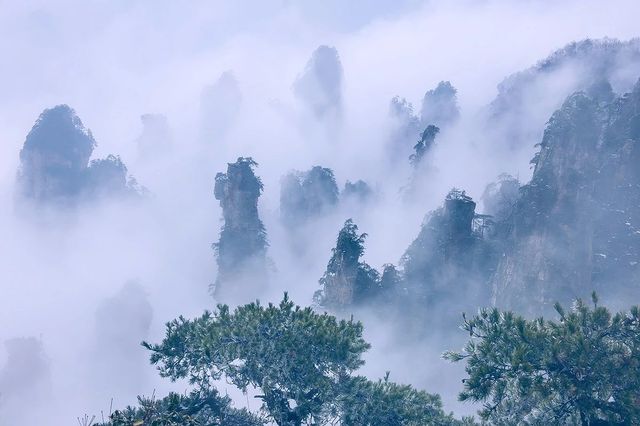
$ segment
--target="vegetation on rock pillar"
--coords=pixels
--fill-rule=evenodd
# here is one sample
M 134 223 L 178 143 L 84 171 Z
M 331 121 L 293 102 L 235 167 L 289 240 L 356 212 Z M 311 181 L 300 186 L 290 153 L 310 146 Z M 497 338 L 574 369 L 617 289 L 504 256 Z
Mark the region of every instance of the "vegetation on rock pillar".
M 358 228 L 351 219 L 348 219 L 339 233 L 336 243 L 336 247 L 332 249 L 332 254 L 323 277 L 319 281 L 323 288 L 320 292 L 316 292 L 315 299 L 320 305 L 339 310 L 352 305 L 362 303 L 378 294 L 379 286 L 379 274 L 365 262 L 361 262 L 360 259 L 364 253 L 364 244 L 367 234 L 358 234 Z
M 435 89 L 427 91 L 423 99 L 421 114 L 421 122 L 423 126 L 432 124 L 442 128 L 454 123 L 458 119 L 460 114 L 457 102 L 457 91 L 449 81 L 441 81 Z
M 281 180 L 280 211 L 282 220 L 289 227 L 295 227 L 314 217 L 318 217 L 337 205 L 339 193 L 333 170 L 319 166 L 315 166 L 305 172 L 292 171 Z
M 128 176 L 127 168 L 118 156 L 110 155 L 104 159 L 89 160 L 97 144 L 90 130 L 86 128 L 74 110 L 66 105 L 59 105 L 43 111 L 27 136 L 20 154 L 20 167 L 17 181 L 20 200 L 27 200 L 55 205 L 74 205 L 82 199 L 108 195 L 143 195 L 147 190 L 138 185 L 135 179 Z
M 428 125 L 422 133 L 418 142 L 413 147 L 415 152 L 409 158 L 410 162 L 412 166 L 417 168 L 421 162 L 426 153 L 430 151 L 434 144 L 436 135 L 439 133 L 440 129 L 436 126 L 432 125 Z
M 262 182 L 254 173 L 253 168 L 258 165 L 253 159 L 240 157 L 235 163 L 228 163 L 227 173 L 217 173 L 215 180 L 214 195 L 222 207 L 224 222 L 218 243 L 213 245 L 217 255 L 218 275 L 215 285 L 215 296 L 235 298 L 243 294 L 250 294 L 252 298 L 263 289 L 267 272 L 266 258 L 267 242 L 265 229 L 258 213 L 258 200 L 263 188 Z

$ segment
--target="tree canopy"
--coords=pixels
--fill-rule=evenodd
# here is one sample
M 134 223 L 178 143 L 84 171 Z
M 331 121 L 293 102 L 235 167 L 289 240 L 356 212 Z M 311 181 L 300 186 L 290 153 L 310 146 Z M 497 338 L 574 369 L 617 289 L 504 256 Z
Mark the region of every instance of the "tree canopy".
M 370 346 L 362 337 L 363 325 L 355 320 L 338 320 L 333 316 L 297 306 L 285 295 L 281 303 L 264 306 L 257 302 L 241 306 L 231 311 L 227 305 L 219 305 L 216 312 L 206 312 L 199 318 L 188 320 L 181 317 L 167 324 L 167 334 L 161 344 L 142 343 L 152 352 L 151 362 L 158 366 L 161 376 L 174 380 L 186 378 L 195 388 L 187 395 L 173 393 L 161 399 L 139 397 L 139 407 L 130 407 L 113 413 L 105 426 L 206 425 L 256 426 L 269 422 L 288 426 L 338 424 L 348 426 L 455 425 L 472 424 L 470 419 L 459 421 L 443 411 L 440 396 L 390 382 L 387 375 L 383 380 L 375 381 L 352 374 L 363 364 L 362 355 Z M 217 379 L 225 379 L 243 391 L 256 391 L 262 403 L 259 415 L 230 407 L 230 398 L 220 396 L 214 386 Z
M 461 352 L 449 352 L 444 356 L 453 361 L 466 361 L 468 378 L 464 380 L 464 390 L 460 395 L 461 401 L 484 401 L 481 417 L 492 424 L 509 425 L 524 421 L 528 424 L 587 425 L 640 424 L 640 308 L 634 306 L 628 311 L 612 315 L 607 308 L 599 306 L 594 292 L 592 308 L 579 299 L 568 313 L 557 303 L 558 321 L 539 319 L 528 320 L 511 312 L 502 312 L 497 309 L 483 310 L 472 319 L 465 319 L 463 327 L 472 338 Z
M 123 410 L 116 410 L 110 417 L 109 422 L 98 426 L 223 426 L 260 426 L 266 424 L 263 420 L 244 409 L 235 409 L 230 406 L 231 401 L 229 397 L 219 395 L 216 389 L 210 388 L 202 390 L 195 390 L 186 395 L 171 393 L 162 399 L 138 397 L 138 407 L 128 407 Z
M 433 425 L 474 425 L 472 418 L 466 418 L 460 421 L 453 418 L 451 414 L 446 415 L 443 411 L 440 396 L 416 389 L 408 385 L 400 385 L 389 381 L 389 373 L 383 379 L 372 381 L 362 377 L 355 377 L 347 383 L 348 391 L 343 392 L 341 399 L 341 406 L 344 411 L 341 417 L 341 424 L 345 426 L 410 426 Z
M 227 305 L 219 305 L 218 310 L 191 321 L 181 318 L 167 324 L 167 335 L 160 345 L 144 344 L 152 352 L 151 363 L 158 365 L 161 375 L 173 379 L 186 378 L 203 388 L 208 388 L 214 380 L 224 377 L 243 391 L 251 387 L 259 389 L 264 411 L 270 419 L 281 425 L 298 425 L 322 415 L 324 406 L 336 397 L 341 380 L 363 364 L 361 354 L 370 347 L 362 338 L 362 326 L 359 322 L 339 320 L 327 314 L 318 314 L 309 308 L 299 308 L 285 296 L 280 304 L 264 306 L 257 302 L 242 306 L 231 312 Z

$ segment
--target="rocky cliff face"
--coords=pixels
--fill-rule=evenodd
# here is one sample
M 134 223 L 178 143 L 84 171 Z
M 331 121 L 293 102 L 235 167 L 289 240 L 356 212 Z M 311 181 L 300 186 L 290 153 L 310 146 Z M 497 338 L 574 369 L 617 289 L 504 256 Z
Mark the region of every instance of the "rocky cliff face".
M 501 174 L 496 182 L 493 182 L 488 185 L 483 193 L 482 198 L 485 214 L 492 216 L 493 220 L 497 222 L 505 221 L 512 213 L 515 205 L 519 197 L 520 187 L 520 182 L 512 176 L 507 174 Z
M 635 299 L 640 295 L 640 119 L 640 80 L 632 92 L 612 102 L 608 107 L 607 120 L 604 125 L 603 138 L 599 154 L 599 167 L 594 184 L 594 196 L 599 208 L 593 226 L 592 277 L 596 290 L 601 289 L 617 293 L 626 300 Z
M 21 194 L 26 197 L 37 200 L 70 199 L 78 196 L 82 190 L 84 178 L 88 163 L 96 143 L 90 131 L 84 127 L 83 123 L 71 108 L 66 105 L 60 105 L 53 108 L 45 110 L 40 116 L 27 136 L 23 148 L 20 153 L 20 160 L 21 166 L 18 179 Z
M 407 250 L 401 262 L 403 269 L 403 284 L 412 301 L 432 306 L 443 302 L 457 309 L 466 307 L 455 296 L 463 294 L 477 306 L 490 302 L 488 296 L 492 292 L 491 302 L 499 306 L 535 315 L 549 311 L 555 302 L 569 303 L 577 297 L 586 298 L 594 290 L 614 300 L 634 299 L 640 296 L 640 152 L 640 81 L 631 92 L 616 99 L 608 82 L 600 82 L 570 96 L 548 121 L 538 152 L 533 159 L 534 173 L 530 182 L 521 187 L 516 179 L 505 175 L 488 187 L 483 196 L 486 216 L 475 213 L 475 203 L 461 191 L 451 191 L 442 208 L 429 215 L 417 238 Z
M 258 164 L 250 158 L 240 158 L 234 163 L 228 163 L 227 173 L 217 173 L 215 180 L 214 196 L 220 202 L 223 212 L 224 224 L 221 231 L 219 242 L 213 245 L 217 254 L 218 274 L 214 294 L 220 298 L 235 301 L 247 296 L 249 300 L 255 300 L 256 294 L 263 290 L 266 278 L 266 254 L 267 244 L 265 228 L 258 215 L 258 200 L 263 188 L 261 181 L 254 173 L 253 168 Z
M 364 242 L 367 235 L 358 233 L 358 228 L 350 218 L 345 223 L 338 235 L 335 248 L 332 249 L 332 254 L 323 277 L 319 281 L 323 289 L 314 295 L 315 302 L 320 305 L 338 311 L 372 301 L 380 294 L 380 275 L 364 261 L 360 260 L 364 253 Z
M 593 290 L 613 300 L 636 300 L 640 295 L 640 109 L 640 82 L 633 83 L 629 75 L 640 76 L 640 41 L 586 40 L 568 45 L 530 69 L 509 78 L 501 84 L 498 96 L 491 106 L 491 124 L 516 145 L 536 135 L 538 151 L 531 162 L 534 168 L 532 179 L 524 185 L 511 176 L 503 175 L 483 193 L 484 214 L 476 213 L 476 203 L 462 191 L 454 190 L 447 197 L 443 207 L 428 215 L 417 237 L 405 252 L 398 269 L 390 265 L 372 281 L 377 293 L 403 300 L 398 304 L 415 316 L 442 305 L 455 313 L 491 303 L 533 315 L 545 313 L 558 301 L 566 304 L 579 297 L 586 299 Z M 334 262 L 340 268 L 328 269 L 323 283 L 339 306 L 362 302 L 354 287 L 357 260 Z M 390 109 L 399 140 L 414 132 L 423 121 L 417 118 L 410 103 L 394 97 Z M 417 169 L 428 163 L 428 152 L 437 132 L 424 133 L 412 159 Z M 457 115 L 454 89 L 443 83 L 440 92 L 448 92 L 450 115 Z M 546 113 L 546 127 L 535 121 Z M 621 88 L 632 89 L 629 93 L 618 97 Z M 416 187 L 413 182 L 404 191 L 409 194 Z M 386 293 L 386 286 L 395 290 Z M 427 97 L 434 98 L 436 90 Z
M 613 39 L 592 40 L 587 39 L 578 42 L 574 42 L 556 51 L 530 68 L 509 76 L 499 84 L 497 96 L 488 108 L 488 130 L 495 135 L 494 140 L 503 140 L 512 149 L 527 148 L 540 138 L 540 131 L 551 114 L 561 106 L 566 97 L 577 91 L 586 91 L 591 87 L 608 81 L 619 94 L 631 90 L 640 72 L 640 38 L 624 42 Z
M 640 173 L 638 169 L 640 134 L 640 82 L 632 92 L 610 102 L 602 89 L 588 94 L 581 92 L 571 95 L 549 121 L 538 153 L 532 161 L 535 166 L 532 180 L 524 186 L 511 214 L 503 223 L 508 229 L 504 252 L 492 281 L 495 304 L 531 312 L 536 310 L 530 299 L 547 308 L 557 301 L 567 302 L 577 297 L 586 297 L 593 289 L 614 298 L 620 293 L 639 295 L 639 284 L 640 234 L 635 227 L 640 225 Z
M 473 300 L 476 305 L 481 305 L 488 300 L 486 283 L 493 264 L 493 248 L 488 237 L 482 235 L 481 223 L 476 222 L 477 216 L 475 212 L 476 203 L 462 191 L 453 189 L 447 196 L 443 207 L 430 214 L 425 221 L 419 234 L 407 250 L 401 260 L 407 290 L 413 300 L 430 306 L 444 301 L 459 306 L 454 301 L 464 299 Z
M 96 143 L 90 131 L 84 125 L 73 109 L 66 105 L 60 105 L 43 111 L 27 137 L 20 153 L 20 168 L 18 172 L 18 193 L 22 199 L 42 203 L 60 205 L 72 205 L 83 199 L 105 195 L 134 195 L 144 191 L 127 173 L 127 169 L 119 157 L 111 155 L 104 159 L 89 161 Z

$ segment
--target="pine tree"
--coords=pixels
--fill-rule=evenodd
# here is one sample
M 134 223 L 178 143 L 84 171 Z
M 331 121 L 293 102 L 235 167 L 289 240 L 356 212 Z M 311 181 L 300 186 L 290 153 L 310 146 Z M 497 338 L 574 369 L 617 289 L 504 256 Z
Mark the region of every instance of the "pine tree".
M 464 380 L 464 389 L 459 399 L 485 403 L 479 415 L 491 424 L 508 425 L 524 422 L 529 424 L 580 425 L 640 425 L 640 308 L 636 306 L 627 311 L 613 315 L 604 307 L 599 306 L 594 292 L 592 308 L 579 299 L 569 313 L 556 303 L 559 320 L 555 321 L 540 319 L 528 320 L 511 312 L 502 312 L 495 308 L 482 310 L 479 315 L 464 321 L 463 327 L 471 338 L 462 352 L 448 352 L 445 357 L 454 362 L 465 361 L 468 378 Z
M 250 413 L 245 409 L 236 409 L 231 406 L 231 399 L 227 396 L 220 396 L 218 391 L 212 388 L 194 390 L 187 394 L 171 393 L 165 397 L 160 399 L 153 397 L 138 397 L 138 407 L 130 406 L 110 414 L 109 421 L 95 426 L 163 426 L 167 425 L 184 426 L 261 426 L 266 424 L 261 418 Z
M 391 426 L 435 424 L 443 426 L 469 424 L 458 421 L 443 411 L 439 396 L 391 382 L 387 378 L 376 382 L 351 374 L 365 363 L 361 356 L 370 346 L 362 337 L 363 325 L 355 320 L 339 320 L 328 314 L 297 306 L 286 295 L 278 305 L 264 306 L 256 302 L 230 310 L 227 305 L 218 305 L 218 310 L 189 321 L 181 317 L 167 324 L 166 337 L 159 345 L 143 344 L 152 352 L 151 362 L 158 366 L 161 375 L 174 380 L 187 378 L 196 390 L 187 396 L 174 395 L 162 400 L 157 411 L 151 403 L 150 410 L 165 416 L 174 412 L 178 418 L 204 419 L 210 412 L 219 413 L 210 423 L 185 423 L 215 425 L 220 416 L 229 410 L 226 401 L 220 398 L 212 387 L 214 380 L 224 379 L 245 392 L 250 386 L 258 390 L 257 398 L 262 401 L 261 412 L 265 419 L 281 426 L 321 425 L 334 424 L 350 425 Z M 182 402 L 179 409 L 166 409 L 172 401 Z M 129 418 L 139 418 L 142 412 L 134 410 Z M 252 424 L 256 423 L 234 423 L 223 421 L 223 425 Z

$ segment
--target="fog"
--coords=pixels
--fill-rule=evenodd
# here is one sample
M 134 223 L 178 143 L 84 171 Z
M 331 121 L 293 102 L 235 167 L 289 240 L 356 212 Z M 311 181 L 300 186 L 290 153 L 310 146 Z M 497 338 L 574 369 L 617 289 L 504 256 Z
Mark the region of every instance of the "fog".
M 265 189 L 257 205 L 267 233 L 272 271 L 264 301 L 277 301 L 286 290 L 298 305 L 310 305 L 342 224 L 349 217 L 367 234 L 365 261 L 375 268 L 397 262 L 418 233 L 425 214 L 441 205 L 452 186 L 462 188 L 478 202 L 487 184 L 506 171 L 526 183 L 531 175 L 530 162 L 547 120 L 573 88 L 581 70 L 567 66 L 554 73 L 526 103 L 528 131 L 515 146 L 504 131 L 487 132 L 484 119 L 504 77 L 526 69 L 572 41 L 609 37 L 625 41 L 637 36 L 640 5 L 636 0 L 514 1 L 352 1 L 299 2 L 295 1 L 150 1 L 0 0 L 0 222 L 0 342 L 0 372 L 0 424 L 69 424 L 85 413 L 92 415 L 135 402 L 136 395 L 164 394 L 170 389 L 185 390 L 186 384 L 173 384 L 158 377 L 139 341 L 162 339 L 164 323 L 180 315 L 190 318 L 216 306 L 208 287 L 216 281 L 217 267 L 211 244 L 219 239 L 222 211 L 213 193 L 215 176 L 239 157 L 252 157 Z M 140 200 L 103 197 L 67 209 L 44 206 L 18 207 L 16 200 L 16 175 L 25 138 L 41 112 L 60 103 L 71 105 L 98 143 L 92 158 L 120 155 L 130 173 L 150 194 Z M 391 370 L 391 378 L 442 395 L 446 410 L 468 415 L 476 408 L 456 402 L 462 371 L 439 358 L 446 345 L 435 337 L 398 348 L 393 342 L 394 329 L 371 312 L 364 312 L 365 337 L 373 344 L 362 372 L 375 379 Z M 461 118 L 438 135 L 419 194 L 408 202 L 401 191 L 413 180 L 408 158 L 392 165 L 387 157 L 394 124 L 389 117 L 389 101 L 397 95 L 412 103 L 417 116 L 424 94 L 442 81 L 450 81 L 456 89 Z M 306 171 L 317 165 L 333 169 L 339 189 L 348 181 L 365 180 L 376 194 L 369 203 L 342 204 L 299 228 L 293 237 L 305 240 L 302 256 L 291 245 L 292 234 L 282 222 L 279 207 L 281 177 L 293 170 Z M 342 72 L 332 74 L 331 85 L 339 94 L 329 100 L 300 95 L 306 72 L 313 72 L 313 54 L 319 46 L 335 47 Z M 627 90 L 640 76 L 633 63 L 612 84 L 617 94 Z M 104 321 L 110 317 L 132 318 L 109 326 Z M 317 103 L 328 102 L 330 113 L 318 112 Z M 17 345 L 15 338 L 36 338 L 42 347 L 30 340 Z M 30 361 L 33 365 L 12 361 L 12 356 Z

